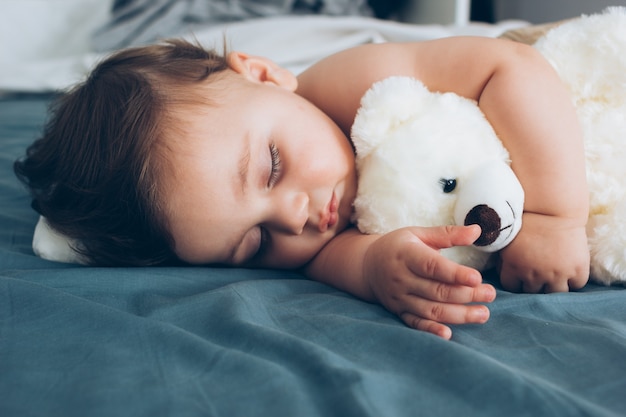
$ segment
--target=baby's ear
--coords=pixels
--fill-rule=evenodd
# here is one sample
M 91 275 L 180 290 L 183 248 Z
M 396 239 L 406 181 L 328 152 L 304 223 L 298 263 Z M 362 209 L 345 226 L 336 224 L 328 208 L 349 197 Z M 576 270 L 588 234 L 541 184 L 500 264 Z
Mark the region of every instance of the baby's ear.
M 297 79 L 293 73 L 270 60 L 264 57 L 250 55 L 240 52 L 230 52 L 227 57 L 230 68 L 237 73 L 242 75 L 250 81 L 274 84 L 287 89 L 291 91 L 295 91 L 297 87 Z

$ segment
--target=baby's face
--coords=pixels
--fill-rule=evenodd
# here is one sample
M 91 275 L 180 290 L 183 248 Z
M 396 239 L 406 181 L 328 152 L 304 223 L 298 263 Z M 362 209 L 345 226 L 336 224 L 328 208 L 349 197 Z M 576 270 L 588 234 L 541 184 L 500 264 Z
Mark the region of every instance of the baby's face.
M 182 260 L 195 264 L 218 263 L 233 265 L 290 268 L 300 267 L 311 259 L 328 241 L 348 226 L 356 190 L 356 177 L 353 151 L 348 139 L 332 120 L 309 102 L 287 89 L 272 83 L 248 81 L 238 76 L 237 81 L 225 88 L 218 86 L 217 106 L 205 106 L 182 115 L 181 136 L 171 142 L 173 173 L 166 196 L 170 229 L 175 241 L 175 251 Z

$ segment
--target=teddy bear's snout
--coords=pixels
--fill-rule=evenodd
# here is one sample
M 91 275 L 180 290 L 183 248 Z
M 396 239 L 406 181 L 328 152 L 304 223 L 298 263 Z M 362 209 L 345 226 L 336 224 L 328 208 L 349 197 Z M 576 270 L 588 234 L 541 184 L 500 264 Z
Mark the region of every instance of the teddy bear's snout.
M 496 210 L 484 204 L 476 205 L 470 210 L 465 218 L 464 223 L 465 225 L 478 224 L 481 228 L 482 232 L 478 239 L 473 244 L 477 246 L 487 246 L 496 241 L 500 234 L 501 230 L 501 220 Z
M 493 253 L 500 250 L 509 244 L 515 237 L 521 228 L 524 196 L 524 191 L 519 181 L 508 164 L 502 161 L 488 161 L 475 168 L 459 183 L 453 218 L 456 224 L 461 225 L 478 224 L 482 230 L 481 235 L 472 246 L 481 251 Z

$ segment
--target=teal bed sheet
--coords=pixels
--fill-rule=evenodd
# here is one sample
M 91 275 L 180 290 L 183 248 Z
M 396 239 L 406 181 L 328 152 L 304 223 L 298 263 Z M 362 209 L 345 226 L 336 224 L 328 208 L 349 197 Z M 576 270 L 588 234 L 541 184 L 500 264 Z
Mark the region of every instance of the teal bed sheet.
M 452 342 L 406 328 L 396 317 L 379 307 L 291 272 L 200 267 L 152 268 L 96 268 L 48 262 L 34 256 L 30 244 L 37 216 L 24 189 L 12 174 L 12 163 L 41 130 L 49 96 L 18 95 L 0 99 L 0 416 L 119 416 L 277 416 L 383 416 L 626 416 L 626 292 L 623 287 L 603 287 L 590 284 L 580 293 L 540 295 L 511 294 L 499 288 L 497 300 L 491 305 L 492 319 L 485 325 L 455 326 Z

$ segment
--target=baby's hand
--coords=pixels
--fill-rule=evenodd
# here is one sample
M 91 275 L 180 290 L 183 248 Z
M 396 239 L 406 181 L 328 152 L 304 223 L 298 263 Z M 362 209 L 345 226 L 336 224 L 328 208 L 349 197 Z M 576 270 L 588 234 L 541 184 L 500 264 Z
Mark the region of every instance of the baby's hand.
M 583 222 L 551 216 L 529 213 L 525 213 L 523 219 L 523 226 L 520 232 L 513 242 L 500 252 L 500 279 L 504 288 L 510 291 L 517 292 L 538 293 L 565 292 L 582 288 L 588 282 L 590 258 L 585 228 Z
M 490 284 L 483 284 L 481 274 L 474 269 L 454 263 L 440 254 L 439 249 L 460 245 L 468 245 L 475 241 L 480 234 L 480 228 L 476 226 L 451 226 L 447 227 L 425 228 L 414 227 L 400 229 L 382 236 L 369 247 L 364 260 L 364 276 L 377 300 L 389 310 L 399 316 L 408 326 L 435 334 L 447 339 L 451 338 L 451 329 L 444 324 L 483 323 L 489 319 L 489 309 L 485 306 L 467 304 L 490 302 L 495 299 L 495 290 Z

